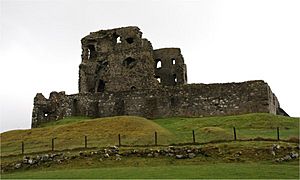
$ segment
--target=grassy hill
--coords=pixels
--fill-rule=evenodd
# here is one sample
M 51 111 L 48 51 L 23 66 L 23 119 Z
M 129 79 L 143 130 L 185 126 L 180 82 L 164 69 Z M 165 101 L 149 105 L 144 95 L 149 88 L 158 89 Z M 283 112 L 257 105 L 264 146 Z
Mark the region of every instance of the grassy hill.
M 177 141 L 186 142 L 191 142 L 191 131 L 195 130 L 197 142 L 206 142 L 216 140 L 228 140 L 233 138 L 233 127 L 236 127 L 237 139 L 246 139 L 259 137 L 266 138 L 271 138 L 276 139 L 277 135 L 277 126 L 280 130 L 280 139 L 299 139 L 299 128 L 300 118 L 294 118 L 264 113 L 254 113 L 252 114 L 239 115 L 231 116 L 207 117 L 197 118 L 171 118 L 157 119 L 153 121 L 157 123 L 161 126 L 167 129 L 173 133 L 177 136 Z
M 126 116 L 91 119 L 84 117 L 71 117 L 56 121 L 47 123 L 38 128 L 25 130 L 15 130 L 1 133 L 1 165 L 8 164 L 18 161 L 22 161 L 21 148 L 21 142 L 25 142 L 25 154 L 31 153 L 37 155 L 42 155 L 51 150 L 51 139 L 55 137 L 55 150 L 64 151 L 64 153 L 72 156 L 84 152 L 95 151 L 101 147 L 118 144 L 118 134 L 121 134 L 122 145 L 150 145 L 150 147 L 120 147 L 121 152 L 136 150 L 166 148 L 168 147 L 154 147 L 154 132 L 158 133 L 158 145 L 164 145 L 186 143 L 192 143 L 192 129 L 196 135 L 196 142 L 205 143 L 199 146 L 206 155 L 201 155 L 191 159 L 176 159 L 172 157 L 127 157 L 122 155 L 122 160 L 117 161 L 112 157 L 100 160 L 98 156 L 85 157 L 69 160 L 60 164 L 45 164 L 29 169 L 19 169 L 14 172 L 1 173 L 1 178 L 254 178 L 299 178 L 299 158 L 288 162 L 275 163 L 274 159 L 282 157 L 293 151 L 298 152 L 299 140 L 299 125 L 300 119 L 261 113 L 234 116 L 191 118 L 168 118 L 149 120 L 140 117 Z M 272 139 L 276 140 L 276 128 L 280 127 L 280 138 L 291 142 L 245 141 L 240 141 L 217 143 L 206 143 L 212 141 L 233 139 L 233 127 L 235 127 L 238 139 L 246 139 L 259 137 Z M 276 152 L 276 156 L 272 155 L 270 150 L 275 144 L 280 145 L 280 150 Z M 84 136 L 88 136 L 88 147 L 96 147 L 84 150 Z
M 192 143 L 192 130 L 194 130 L 196 135 L 196 141 L 201 143 L 216 140 L 233 140 L 233 132 L 232 128 L 235 127 L 238 139 L 246 139 L 259 137 L 276 139 L 276 128 L 280 127 L 280 139 L 290 139 L 299 140 L 299 118 L 293 118 L 261 113 L 256 114 L 250 114 L 234 116 L 213 117 L 193 118 L 169 118 L 150 120 L 144 118 L 131 116 L 125 116 L 105 118 L 89 119 L 82 117 L 72 117 L 42 125 L 45 127 L 25 130 L 17 130 L 5 132 L 1 134 L 1 156 L 21 153 L 21 142 L 24 141 L 25 145 L 25 153 L 45 151 L 51 150 L 51 139 L 55 137 L 55 149 L 60 150 L 84 147 L 84 136 L 88 137 L 88 147 L 100 147 L 118 144 L 118 134 L 121 134 L 121 138 L 122 144 L 129 145 L 154 145 L 154 132 L 158 133 L 158 144 L 163 145 L 171 144 L 188 143 Z
M 25 151 L 26 153 L 42 151 L 46 151 L 51 149 L 52 138 L 55 138 L 55 149 L 58 150 L 71 149 L 80 147 L 84 147 L 84 136 L 87 136 L 88 140 L 88 147 L 100 147 L 118 144 L 118 134 L 121 134 L 121 139 L 122 143 L 135 145 L 138 144 L 153 144 L 153 138 L 155 130 L 160 136 L 161 143 L 168 143 L 167 140 L 172 138 L 172 134 L 166 129 L 160 126 L 154 122 L 141 117 L 125 116 L 121 116 L 119 117 L 102 118 L 94 119 L 82 120 L 82 118 L 70 118 L 59 121 L 55 123 L 51 123 L 46 127 L 24 130 L 16 130 L 5 132 L 1 134 L 1 156 L 6 155 L 20 153 L 21 151 L 21 142 L 24 141 L 25 145 Z

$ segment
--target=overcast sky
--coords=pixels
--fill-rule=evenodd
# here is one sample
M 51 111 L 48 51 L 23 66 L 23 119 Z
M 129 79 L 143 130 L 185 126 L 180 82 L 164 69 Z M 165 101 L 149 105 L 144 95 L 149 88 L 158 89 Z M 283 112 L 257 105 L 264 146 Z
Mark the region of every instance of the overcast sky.
M 129 0 L 115 1 L 86 0 L 82 1 L 70 0 L 26 0 L 0 0 L 0 30 L 1 34 L 0 47 L 0 82 L 1 132 L 13 129 L 19 129 L 30 128 L 34 96 L 39 91 L 47 97 L 51 91 L 64 91 L 68 94 L 78 93 L 78 67 L 81 61 L 81 48 L 80 39 L 93 31 L 128 26 L 138 26 L 143 33 L 143 37 L 151 41 L 154 48 L 173 47 L 180 47 L 187 66 L 189 83 L 212 83 L 239 82 L 251 80 L 265 80 L 269 85 L 278 98 L 282 108 L 292 116 L 300 117 L 300 83 L 299 79 L 300 49 L 300 1 L 278 0 L 232 0 L 162 1 Z

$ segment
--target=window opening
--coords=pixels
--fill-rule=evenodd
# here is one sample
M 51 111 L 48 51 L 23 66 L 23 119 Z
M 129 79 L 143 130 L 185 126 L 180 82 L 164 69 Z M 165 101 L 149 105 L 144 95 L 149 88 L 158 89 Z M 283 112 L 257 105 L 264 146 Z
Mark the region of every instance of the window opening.
M 158 58 L 156 61 L 156 68 L 161 68 L 162 67 L 161 62 L 160 58 L 159 60 Z
M 121 39 L 119 35 L 117 38 L 117 43 L 121 43 L 121 40 L 119 39 Z
M 131 38 L 126 38 L 127 43 L 132 44 L 133 42 L 133 38 L 129 37 Z
M 123 65 L 127 68 L 131 68 L 130 69 L 134 67 L 137 63 L 137 61 L 133 58 L 129 57 L 127 58 L 123 61 Z
M 172 64 L 175 65 L 176 63 L 175 59 L 173 57 L 172 59 Z
M 174 84 L 177 84 L 177 78 L 175 73 L 173 76 L 174 80 Z
M 96 56 L 96 52 L 95 47 L 94 45 L 88 45 L 88 59 L 94 58 Z
M 155 77 L 160 84 L 161 82 L 161 78 L 158 76 Z

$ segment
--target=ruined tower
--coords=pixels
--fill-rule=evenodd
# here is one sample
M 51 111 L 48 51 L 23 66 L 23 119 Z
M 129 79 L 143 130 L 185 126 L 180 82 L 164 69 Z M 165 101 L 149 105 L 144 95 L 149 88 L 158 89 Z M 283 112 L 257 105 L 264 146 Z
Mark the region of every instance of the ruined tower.
M 151 43 L 146 39 L 142 39 L 142 32 L 136 27 L 124 27 L 126 28 L 121 28 L 109 30 L 103 30 L 92 33 L 81 40 L 82 44 L 82 61 L 80 65 L 79 76 L 79 92 L 82 93 L 88 92 L 95 93 L 106 91 L 118 92 L 119 91 L 125 91 L 137 89 L 157 88 L 158 83 L 154 75 L 155 72 L 153 66 L 153 49 Z
M 153 50 L 151 43 L 146 39 L 142 37 L 142 33 L 138 27 L 132 26 L 107 30 L 102 30 L 90 33 L 81 40 L 82 46 L 82 61 L 79 67 L 79 94 L 66 95 L 64 92 L 52 92 L 47 100 L 41 93 L 38 93 L 34 99 L 34 106 L 32 114 L 32 127 L 37 127 L 41 124 L 46 122 L 53 121 L 69 116 L 78 116 L 101 117 L 121 115 L 132 115 L 141 116 L 149 118 L 183 116 L 191 117 L 241 114 L 258 112 L 262 112 L 287 115 L 280 107 L 278 100 L 269 87 L 264 81 L 248 81 L 240 83 L 210 84 L 187 84 L 187 70 L 180 48 L 165 48 Z

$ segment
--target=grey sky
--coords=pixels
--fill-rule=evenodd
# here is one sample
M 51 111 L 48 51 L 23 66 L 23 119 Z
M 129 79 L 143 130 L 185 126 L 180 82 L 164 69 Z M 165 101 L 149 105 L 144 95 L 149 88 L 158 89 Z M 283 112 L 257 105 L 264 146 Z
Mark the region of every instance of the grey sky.
M 154 48 L 169 47 L 180 47 L 186 62 L 188 70 L 188 83 L 194 83 L 237 82 L 260 79 L 264 80 L 269 84 L 279 100 L 283 109 L 293 116 L 300 116 L 300 109 L 298 105 L 300 98 L 299 68 L 300 56 L 300 1 L 282 0 L 237 0 L 175 1 L 145 1 L 139 0 L 109 1 L 91 0 L 87 1 L 63 0 L 30 0 L 26 1 L 0 0 L 0 31 L 1 35 L 0 46 L 0 58 L 1 62 L 0 71 L 1 85 L 0 98 L 1 132 L 12 129 L 30 128 L 33 99 L 37 92 L 42 92 L 47 98 L 51 91 L 64 91 L 68 94 L 77 93 L 78 77 L 78 69 L 81 59 L 81 50 L 80 39 L 92 31 L 131 25 L 140 27 L 144 37 L 150 40 Z

